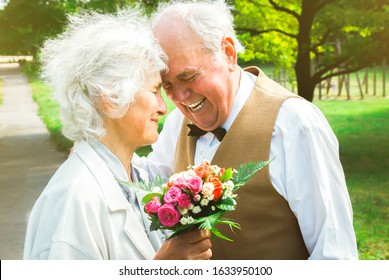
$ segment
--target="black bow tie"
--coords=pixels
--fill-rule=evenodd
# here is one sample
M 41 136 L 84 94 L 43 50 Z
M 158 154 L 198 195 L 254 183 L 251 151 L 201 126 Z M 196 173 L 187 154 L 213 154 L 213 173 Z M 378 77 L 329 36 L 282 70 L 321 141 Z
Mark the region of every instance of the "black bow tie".
M 197 137 L 204 135 L 209 132 L 213 133 L 217 138 L 220 142 L 221 142 L 224 137 L 226 133 L 226 130 L 223 128 L 219 127 L 212 131 L 205 131 L 197 127 L 196 125 L 192 124 L 187 124 L 187 125 L 190 129 L 188 136 L 199 136 Z

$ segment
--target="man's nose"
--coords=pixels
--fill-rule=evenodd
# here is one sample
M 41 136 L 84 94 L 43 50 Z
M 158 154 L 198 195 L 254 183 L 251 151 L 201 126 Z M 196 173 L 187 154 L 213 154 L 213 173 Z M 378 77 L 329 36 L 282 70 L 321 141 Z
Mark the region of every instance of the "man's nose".
M 167 96 L 175 102 L 179 103 L 183 103 L 191 94 L 191 93 L 190 89 L 183 85 L 177 85 L 174 85 L 171 90 L 170 95 Z

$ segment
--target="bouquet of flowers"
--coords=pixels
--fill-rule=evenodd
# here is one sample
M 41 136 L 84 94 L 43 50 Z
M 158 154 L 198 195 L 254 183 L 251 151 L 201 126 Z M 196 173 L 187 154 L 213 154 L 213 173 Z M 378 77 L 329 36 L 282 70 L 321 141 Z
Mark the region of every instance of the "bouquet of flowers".
M 236 191 L 242 186 L 258 171 L 268 164 L 271 161 L 243 164 L 236 170 L 222 168 L 216 165 L 212 165 L 206 161 L 198 166 L 191 166 L 185 171 L 172 175 L 167 184 L 162 184 L 156 191 L 152 191 L 143 198 L 144 210 L 149 216 L 151 221 L 150 230 L 168 229 L 174 233 L 169 237 L 171 238 L 194 228 L 210 230 L 212 234 L 226 240 L 231 241 L 233 240 L 223 235 L 220 231 L 216 229 L 215 225 L 220 224 L 226 224 L 233 228 L 240 228 L 239 224 L 235 222 L 223 217 L 227 212 L 235 210 L 237 204 L 236 200 L 237 196 Z

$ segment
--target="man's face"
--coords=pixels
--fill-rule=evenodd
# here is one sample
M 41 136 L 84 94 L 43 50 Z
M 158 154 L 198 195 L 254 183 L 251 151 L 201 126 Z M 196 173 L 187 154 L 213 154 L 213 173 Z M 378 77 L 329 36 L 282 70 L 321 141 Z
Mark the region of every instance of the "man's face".
M 232 109 L 235 92 L 232 73 L 236 68 L 236 62 L 232 65 L 228 58 L 223 56 L 220 64 L 215 65 L 213 56 L 203 51 L 200 40 L 191 32 L 187 30 L 179 30 L 181 25 L 171 25 L 170 27 L 163 24 L 154 29 L 154 33 L 163 49 L 166 53 L 169 59 L 168 64 L 169 71 L 162 78 L 162 83 L 167 95 L 183 113 L 189 119 L 199 127 L 208 131 L 215 129 L 224 123 Z

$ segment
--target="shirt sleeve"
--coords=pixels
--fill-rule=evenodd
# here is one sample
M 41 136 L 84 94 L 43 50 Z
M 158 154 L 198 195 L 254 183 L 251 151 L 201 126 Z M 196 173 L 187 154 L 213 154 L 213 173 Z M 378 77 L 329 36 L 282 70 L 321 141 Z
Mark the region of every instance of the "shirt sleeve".
M 356 240 L 353 225 L 352 208 L 338 151 L 338 142 L 326 119 L 316 106 L 302 99 L 292 98 L 284 102 L 280 110 L 272 136 L 270 156 L 276 158 L 270 165 L 270 174 L 272 182 L 277 191 L 287 200 L 291 209 L 297 218 L 305 243 L 310 254 L 310 259 L 357 259 Z

